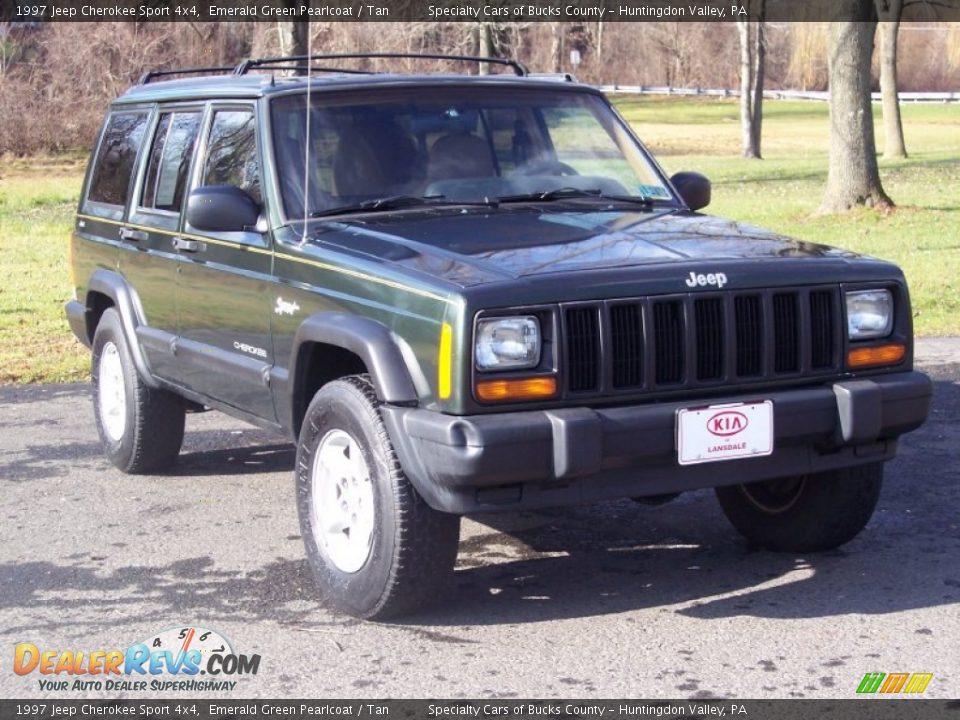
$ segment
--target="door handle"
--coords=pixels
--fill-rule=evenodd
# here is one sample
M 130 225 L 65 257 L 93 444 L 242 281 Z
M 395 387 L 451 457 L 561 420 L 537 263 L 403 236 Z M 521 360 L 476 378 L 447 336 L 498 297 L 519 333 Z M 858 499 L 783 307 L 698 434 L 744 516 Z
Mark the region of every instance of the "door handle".
M 206 245 L 200 241 L 178 237 L 173 237 L 173 246 L 180 251 L 190 253 L 194 253 L 206 250 Z
M 136 242 L 145 241 L 149 238 L 147 232 L 126 227 L 121 227 L 119 231 L 119 235 L 121 239 Z

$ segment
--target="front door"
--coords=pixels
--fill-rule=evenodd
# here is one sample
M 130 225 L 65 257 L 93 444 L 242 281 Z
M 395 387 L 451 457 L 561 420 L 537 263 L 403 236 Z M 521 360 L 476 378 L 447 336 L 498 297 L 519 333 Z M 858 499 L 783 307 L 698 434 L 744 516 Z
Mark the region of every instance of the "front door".
M 212 233 L 194 228 L 184 219 L 183 230 L 177 240 L 181 261 L 178 283 L 178 314 L 179 336 L 176 355 L 184 361 L 184 384 L 191 389 L 270 422 L 277 419 L 269 386 L 269 371 L 274 361 L 270 331 L 272 255 L 268 233 L 253 227 L 241 232 Z M 244 190 L 262 207 L 259 152 L 256 137 L 256 118 L 253 102 L 212 106 L 198 164 L 194 172 L 194 186 L 231 185 Z

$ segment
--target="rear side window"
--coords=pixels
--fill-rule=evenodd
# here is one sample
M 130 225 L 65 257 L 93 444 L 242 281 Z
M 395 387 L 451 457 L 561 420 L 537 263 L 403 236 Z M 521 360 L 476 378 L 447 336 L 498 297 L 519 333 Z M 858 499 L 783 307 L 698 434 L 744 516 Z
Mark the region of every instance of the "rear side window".
M 187 177 L 200 124 L 201 113 L 197 112 L 180 112 L 162 114 L 154 137 L 149 161 L 142 203 L 143 207 L 176 212 L 180 211 L 187 182 Z
M 208 150 L 201 185 L 230 185 L 246 191 L 258 204 L 262 202 L 256 147 L 254 117 L 252 111 L 238 110 L 221 110 L 214 114 L 208 145 Z
M 144 111 L 135 113 L 114 113 L 108 121 L 97 156 L 88 197 L 89 200 L 106 204 L 125 206 L 127 201 L 131 177 L 139 150 L 144 138 L 148 115 Z

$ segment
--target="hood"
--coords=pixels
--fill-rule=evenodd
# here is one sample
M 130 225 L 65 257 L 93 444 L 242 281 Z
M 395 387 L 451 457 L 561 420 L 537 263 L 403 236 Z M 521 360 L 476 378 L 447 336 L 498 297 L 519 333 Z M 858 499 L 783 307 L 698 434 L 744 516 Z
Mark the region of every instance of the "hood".
M 346 251 L 366 255 L 465 286 L 540 275 L 697 260 L 818 257 L 851 258 L 858 255 L 813 243 L 803 242 L 737 222 L 704 215 L 680 214 L 673 209 L 650 212 L 608 210 L 593 212 L 512 208 L 479 211 L 473 209 L 399 213 L 317 224 L 310 233 L 314 242 L 332 245 Z

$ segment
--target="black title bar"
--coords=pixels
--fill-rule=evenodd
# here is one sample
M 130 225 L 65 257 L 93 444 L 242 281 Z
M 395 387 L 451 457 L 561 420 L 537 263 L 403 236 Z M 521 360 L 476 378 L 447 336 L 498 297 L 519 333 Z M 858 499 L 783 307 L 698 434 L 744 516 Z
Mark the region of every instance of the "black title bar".
M 146 699 L 100 700 L 57 699 L 0 700 L 0 717 L 22 720 L 44 720 L 56 718 L 142 719 L 169 718 L 252 720 L 284 718 L 291 720 L 391 719 L 396 720 L 593 720 L 599 718 L 606 720 L 721 718 L 725 720 L 891 720 L 957 720 L 956 702 L 915 698 L 830 700 L 823 699 L 797 700 L 535 700 L 505 699 L 473 700 L 333 700 L 203 699 L 187 697 L 163 700 Z
M 874 3 L 842 0 L 727 0 L 289 0 L 0 0 L 0 21 L 20 23 L 71 21 L 76 22 L 128 21 L 149 22 L 249 21 L 258 22 L 301 21 L 390 22 L 400 21 L 507 22 L 649 22 L 653 21 L 722 22 L 761 18 L 773 22 L 803 22 L 871 19 Z M 906 22 L 960 20 L 960 0 L 919 0 L 905 3 L 902 20 Z

